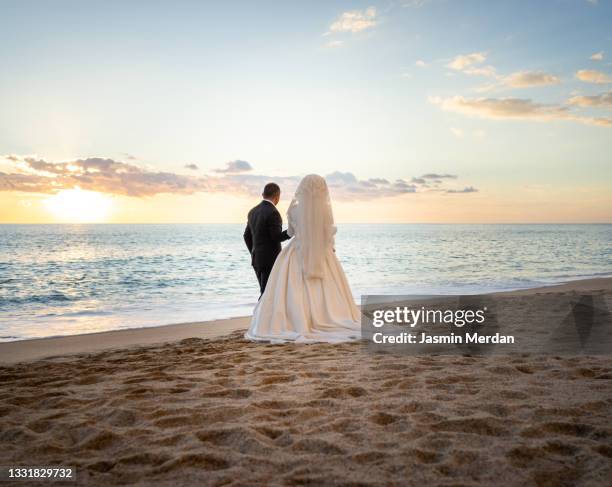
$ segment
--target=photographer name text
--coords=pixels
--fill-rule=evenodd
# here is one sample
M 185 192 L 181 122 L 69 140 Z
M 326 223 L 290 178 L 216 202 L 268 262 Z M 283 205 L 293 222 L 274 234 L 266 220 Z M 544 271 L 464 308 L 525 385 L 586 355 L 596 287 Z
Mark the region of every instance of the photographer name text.
M 464 344 L 476 343 L 481 344 L 496 344 L 515 343 L 515 338 L 511 335 L 502 335 L 498 333 L 491 335 L 484 335 L 477 333 L 467 333 L 464 335 L 456 335 L 452 333 L 449 335 L 429 335 L 421 332 L 420 337 L 416 334 L 405 332 L 395 335 L 388 335 L 378 332 L 373 335 L 372 340 L 377 344 Z

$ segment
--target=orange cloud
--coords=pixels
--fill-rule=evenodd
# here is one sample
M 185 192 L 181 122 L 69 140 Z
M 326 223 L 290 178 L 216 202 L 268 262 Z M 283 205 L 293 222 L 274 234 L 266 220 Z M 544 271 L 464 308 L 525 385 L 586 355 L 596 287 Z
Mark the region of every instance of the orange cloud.
M 329 32 L 332 33 L 347 32 L 356 33 L 375 26 L 377 22 L 377 12 L 375 7 L 369 7 L 363 11 L 359 10 L 348 11 L 341 14 L 339 18 L 330 25 Z
M 6 173 L 0 172 L 0 191 L 9 191 L 53 194 L 61 190 L 74 188 L 133 197 L 145 197 L 163 194 L 227 193 L 241 195 L 258 196 L 266 182 L 275 181 L 286 191 L 294 191 L 302 176 L 277 177 L 251 173 L 252 166 L 245 161 L 231 161 L 224 170 L 219 170 L 213 175 L 195 176 L 152 170 L 124 162 L 106 158 L 90 158 L 64 162 L 49 162 L 43 159 L 27 157 L 5 156 L 5 160 L 13 164 L 16 172 Z M 432 191 L 459 192 L 456 188 L 446 186 L 446 182 L 456 179 L 455 175 L 430 173 L 419 178 L 390 180 L 383 178 L 358 179 L 353 173 L 336 171 L 327 175 L 326 179 L 335 199 L 343 200 L 363 200 L 394 196 L 409 193 Z
M 579 70 L 576 74 L 576 78 L 584 82 L 599 84 L 603 84 L 612 83 L 612 76 L 602 72 L 595 70 Z
M 576 96 L 569 99 L 568 102 L 569 104 L 587 107 L 591 107 L 612 108 L 612 91 L 608 91 L 607 93 L 602 93 L 597 95 L 589 96 Z
M 560 83 L 561 81 L 558 77 L 541 71 L 520 71 L 511 74 L 503 79 L 503 84 L 512 88 L 522 88 L 552 85 Z
M 568 106 L 553 104 L 540 104 L 529 99 L 507 98 L 465 98 L 461 96 L 455 96 L 447 98 L 433 97 L 429 100 L 445 110 L 483 118 L 498 119 L 533 120 L 540 121 L 563 120 L 573 121 L 591 125 L 612 126 L 612 119 L 588 117 L 577 115 L 571 112 Z

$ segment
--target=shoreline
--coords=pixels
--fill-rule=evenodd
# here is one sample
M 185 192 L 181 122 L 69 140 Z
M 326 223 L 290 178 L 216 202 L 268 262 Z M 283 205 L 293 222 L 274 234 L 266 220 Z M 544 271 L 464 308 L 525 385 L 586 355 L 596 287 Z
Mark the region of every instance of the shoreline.
M 188 338 L 196 338 L 207 339 L 220 337 L 248 327 L 249 316 L 208 321 L 183 323 L 146 327 L 62 336 L 27 339 L 0 343 L 0 364 L 5 365 L 85 353 L 91 353 L 100 351 L 162 344 L 182 340 Z
M 26 339 L 0 343 L 0 364 L 4 365 L 85 353 L 91 353 L 105 350 L 120 349 L 149 345 L 155 345 L 179 341 L 188 338 L 212 339 L 222 337 L 234 332 L 247 329 L 250 316 L 237 317 L 197 322 L 181 323 L 72 335 Z M 604 289 L 612 286 L 612 278 L 592 278 L 569 281 L 548 286 L 491 293 L 492 295 L 515 296 L 523 296 L 532 294 L 554 292 L 587 292 Z

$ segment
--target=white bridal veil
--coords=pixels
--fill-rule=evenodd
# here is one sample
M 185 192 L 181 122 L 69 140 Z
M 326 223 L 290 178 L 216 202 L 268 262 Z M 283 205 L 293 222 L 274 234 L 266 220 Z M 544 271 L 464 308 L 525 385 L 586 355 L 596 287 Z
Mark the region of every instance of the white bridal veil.
M 304 274 L 307 279 L 313 279 L 322 278 L 324 274 L 324 264 L 327 250 L 334 247 L 334 236 L 336 229 L 334 225 L 333 216 L 329 192 L 325 179 L 318 175 L 312 174 L 302 178 L 287 212 L 289 228 L 287 232 L 295 238 L 302 261 Z
M 288 210 L 288 233 L 294 237 L 281 251 L 275 262 L 264 292 L 255 308 L 249 329 L 245 335 L 246 339 L 279 343 L 288 341 L 305 342 L 326 342 L 333 343 L 357 339 L 361 336 L 360 327 L 360 312 L 354 302 L 350 287 L 340 262 L 333 251 L 335 230 L 328 186 L 324 179 L 317 175 L 307 175 L 300 183 Z

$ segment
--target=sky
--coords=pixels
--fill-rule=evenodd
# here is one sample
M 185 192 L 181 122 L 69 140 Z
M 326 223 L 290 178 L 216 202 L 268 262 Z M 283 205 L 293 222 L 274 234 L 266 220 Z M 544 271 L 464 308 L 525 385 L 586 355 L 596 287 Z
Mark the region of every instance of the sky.
M 283 190 L 280 208 L 284 212 L 299 179 L 310 172 L 327 176 L 338 222 L 431 222 L 435 223 L 558 222 L 612 222 L 612 0 L 485 1 L 453 0 L 261 2 L 0 0 L 0 223 L 99 222 L 243 222 L 266 182 L 277 181 Z

